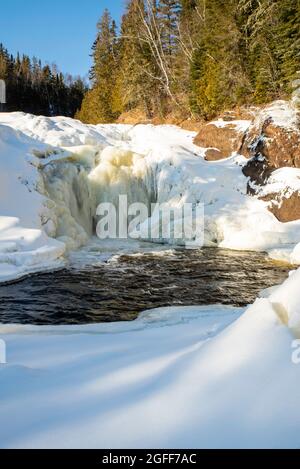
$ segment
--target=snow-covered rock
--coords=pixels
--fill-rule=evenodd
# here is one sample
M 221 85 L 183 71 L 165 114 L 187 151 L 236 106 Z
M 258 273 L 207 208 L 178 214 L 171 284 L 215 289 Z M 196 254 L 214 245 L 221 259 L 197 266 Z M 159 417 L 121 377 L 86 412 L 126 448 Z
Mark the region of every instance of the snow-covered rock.
M 236 120 L 226 121 L 222 119 L 211 122 L 202 126 L 202 127 L 194 139 L 194 143 L 200 147 L 205 148 L 205 159 L 209 161 L 217 161 L 229 157 L 234 153 L 240 153 L 244 143 L 245 136 L 252 122 L 248 120 Z

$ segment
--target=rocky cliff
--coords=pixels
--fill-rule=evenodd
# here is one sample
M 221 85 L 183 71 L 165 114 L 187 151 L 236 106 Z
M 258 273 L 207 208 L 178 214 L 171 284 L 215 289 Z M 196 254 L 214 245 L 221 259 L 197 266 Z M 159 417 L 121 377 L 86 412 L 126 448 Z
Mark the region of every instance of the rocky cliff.
M 230 157 L 234 153 L 241 154 L 246 158 L 243 173 L 248 179 L 248 193 L 267 202 L 269 210 L 276 216 L 279 221 L 286 222 L 300 219 L 300 113 L 297 105 L 298 93 L 295 92 L 292 102 L 282 101 L 277 101 L 263 108 L 252 108 L 241 115 L 226 115 L 217 120 L 202 126 L 194 141 L 198 145 L 207 149 L 204 157 L 209 161 L 214 161 Z

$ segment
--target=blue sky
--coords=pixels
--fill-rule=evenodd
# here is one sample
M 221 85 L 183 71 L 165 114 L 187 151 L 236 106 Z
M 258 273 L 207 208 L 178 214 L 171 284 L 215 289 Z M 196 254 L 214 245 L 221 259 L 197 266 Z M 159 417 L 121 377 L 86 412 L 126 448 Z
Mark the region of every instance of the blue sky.
M 84 76 L 88 73 L 91 62 L 90 56 L 91 46 L 95 38 L 97 21 L 104 9 L 108 8 L 115 19 L 119 21 L 125 4 L 125 0 L 8 0 L 2 0 L 0 7 L 0 41 L 14 54 L 18 51 L 31 56 L 35 55 L 44 62 L 56 63 L 61 71 Z

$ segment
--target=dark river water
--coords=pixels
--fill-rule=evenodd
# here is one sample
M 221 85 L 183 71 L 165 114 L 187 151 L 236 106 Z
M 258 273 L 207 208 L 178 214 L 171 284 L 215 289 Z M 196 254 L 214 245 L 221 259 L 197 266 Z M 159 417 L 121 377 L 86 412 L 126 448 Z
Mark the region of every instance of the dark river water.
M 144 310 L 165 306 L 203 305 L 220 303 L 226 305 L 243 306 L 253 302 L 262 289 L 281 283 L 288 275 L 288 267 L 274 262 L 261 253 L 231 251 L 219 249 L 204 249 L 200 250 L 175 250 L 152 252 L 144 252 L 140 254 L 124 254 L 90 265 L 72 266 L 56 272 L 36 275 L 27 278 L 21 282 L 0 287 L 0 323 L 26 323 L 43 325 L 58 324 L 81 324 L 133 320 Z

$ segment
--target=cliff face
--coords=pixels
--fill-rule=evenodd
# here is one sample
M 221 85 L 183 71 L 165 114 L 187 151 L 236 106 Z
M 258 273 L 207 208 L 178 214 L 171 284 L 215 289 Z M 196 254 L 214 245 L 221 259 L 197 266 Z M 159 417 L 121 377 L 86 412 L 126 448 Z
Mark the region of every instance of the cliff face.
M 195 144 L 207 148 L 206 157 L 207 161 L 214 161 L 226 158 L 235 153 L 241 154 L 248 160 L 245 164 L 243 170 L 244 174 L 248 178 L 248 193 L 268 202 L 268 208 L 276 216 L 279 221 L 286 222 L 300 219 L 300 112 L 294 102 L 278 101 L 262 109 L 251 109 L 247 115 L 247 119 L 220 119 L 202 127 L 195 139 Z

